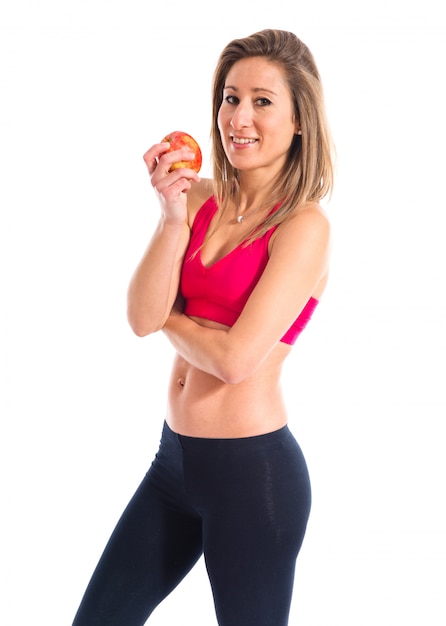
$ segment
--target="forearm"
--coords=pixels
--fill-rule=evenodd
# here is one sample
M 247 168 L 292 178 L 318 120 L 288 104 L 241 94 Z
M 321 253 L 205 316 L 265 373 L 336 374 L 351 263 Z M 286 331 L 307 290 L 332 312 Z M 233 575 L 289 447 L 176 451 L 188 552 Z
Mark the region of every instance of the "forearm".
M 137 335 L 143 336 L 162 328 L 173 306 L 178 290 L 181 266 L 188 240 L 188 226 L 180 223 L 171 223 L 161 218 L 156 230 L 142 258 L 133 275 L 129 285 L 127 303 L 127 312 L 130 325 Z
M 174 314 L 169 316 L 163 330 L 176 351 L 193 366 L 214 376 L 226 383 L 234 384 L 240 382 L 246 377 L 245 365 L 240 358 L 236 356 L 234 338 L 231 333 L 231 329 L 225 330 L 209 328 L 200 325 L 183 314 Z

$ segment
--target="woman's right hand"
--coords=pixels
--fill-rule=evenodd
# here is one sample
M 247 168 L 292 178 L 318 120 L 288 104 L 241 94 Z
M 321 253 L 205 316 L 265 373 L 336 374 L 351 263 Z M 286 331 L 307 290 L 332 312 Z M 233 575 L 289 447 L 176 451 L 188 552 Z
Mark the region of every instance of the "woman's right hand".
M 182 160 L 191 160 L 194 156 L 192 151 L 188 148 L 171 151 L 169 142 L 162 142 L 151 147 L 143 156 L 151 179 L 151 183 L 158 197 L 165 221 L 184 224 L 187 220 L 187 192 L 191 187 L 191 181 L 199 182 L 200 178 L 194 170 L 186 168 L 181 168 L 169 171 L 172 164 Z

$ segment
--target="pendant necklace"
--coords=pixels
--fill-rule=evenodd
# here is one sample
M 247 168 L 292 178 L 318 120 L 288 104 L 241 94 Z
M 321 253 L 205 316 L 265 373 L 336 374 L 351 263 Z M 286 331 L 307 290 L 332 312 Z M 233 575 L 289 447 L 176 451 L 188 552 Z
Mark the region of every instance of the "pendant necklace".
M 240 214 L 239 212 L 240 208 L 238 206 L 238 214 L 236 219 L 238 223 L 241 223 L 246 219 L 252 214 L 264 207 L 258 207 L 244 214 Z

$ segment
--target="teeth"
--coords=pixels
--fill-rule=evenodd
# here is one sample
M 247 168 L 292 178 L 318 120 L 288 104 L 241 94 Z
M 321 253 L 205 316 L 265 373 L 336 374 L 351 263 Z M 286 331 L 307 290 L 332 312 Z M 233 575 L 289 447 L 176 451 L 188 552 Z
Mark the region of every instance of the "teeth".
M 241 144 L 255 143 L 256 139 L 239 138 L 233 137 L 232 139 L 234 143 Z

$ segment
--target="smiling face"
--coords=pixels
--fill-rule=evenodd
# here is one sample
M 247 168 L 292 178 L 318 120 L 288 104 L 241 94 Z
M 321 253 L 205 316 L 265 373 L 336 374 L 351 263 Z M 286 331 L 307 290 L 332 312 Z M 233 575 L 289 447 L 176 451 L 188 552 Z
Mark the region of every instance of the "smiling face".
M 218 113 L 218 125 L 224 150 L 231 165 L 242 172 L 266 167 L 273 177 L 280 171 L 284 164 L 294 136 L 300 128 L 294 114 L 294 108 L 289 88 L 286 82 L 284 72 L 280 66 L 262 57 L 251 57 L 236 62 L 229 71 L 226 78 L 223 93 L 223 100 Z

